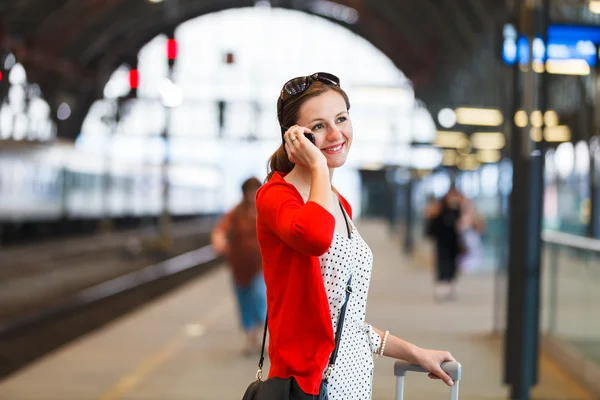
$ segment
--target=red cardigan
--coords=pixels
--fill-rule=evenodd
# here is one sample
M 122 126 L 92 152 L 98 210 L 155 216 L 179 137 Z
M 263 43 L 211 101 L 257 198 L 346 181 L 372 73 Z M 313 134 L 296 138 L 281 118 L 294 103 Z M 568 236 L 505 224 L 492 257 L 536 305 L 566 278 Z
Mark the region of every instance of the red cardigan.
M 334 236 L 335 218 L 329 211 L 312 201 L 305 203 L 295 187 L 283 179 L 284 174 L 275 173 L 269 181 L 258 190 L 257 197 L 257 234 L 263 259 L 263 268 L 267 291 L 270 369 L 269 377 L 287 378 L 294 376 L 302 390 L 308 394 L 317 395 L 324 370 L 334 346 L 334 334 L 328 301 L 321 273 L 319 257 L 328 251 Z M 351 207 L 342 195 L 337 196 L 351 219 L 352 214 Z

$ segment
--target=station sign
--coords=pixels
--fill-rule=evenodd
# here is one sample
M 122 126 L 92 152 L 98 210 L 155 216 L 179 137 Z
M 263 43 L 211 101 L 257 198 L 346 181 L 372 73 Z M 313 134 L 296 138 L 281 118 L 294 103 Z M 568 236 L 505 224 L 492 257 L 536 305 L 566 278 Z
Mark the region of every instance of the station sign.
M 600 27 L 579 25 L 551 24 L 548 28 L 547 34 L 548 38 L 548 45 L 546 45 L 541 37 L 536 37 L 533 41 L 532 54 L 535 62 L 543 63 L 547 60 L 584 60 L 591 68 L 598 63 L 598 48 L 600 44 Z M 529 44 L 526 37 L 518 34 L 513 24 L 506 24 L 503 28 L 502 59 L 506 65 L 514 65 L 517 61 L 523 66 L 529 62 Z

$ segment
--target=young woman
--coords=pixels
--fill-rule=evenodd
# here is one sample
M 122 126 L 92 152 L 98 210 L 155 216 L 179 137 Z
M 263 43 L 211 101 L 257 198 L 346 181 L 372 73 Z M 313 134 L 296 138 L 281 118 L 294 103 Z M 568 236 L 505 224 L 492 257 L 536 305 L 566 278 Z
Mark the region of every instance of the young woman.
M 350 205 L 333 187 L 331 181 L 335 169 L 344 165 L 353 141 L 353 128 L 348 111 L 350 107 L 348 96 L 340 87 L 338 78 L 328 73 L 316 73 L 310 76 L 295 78 L 285 83 L 278 100 L 278 118 L 282 129 L 283 143 L 271 158 L 269 176 L 257 195 L 257 233 L 262 255 L 267 292 L 270 368 L 269 377 L 294 378 L 294 388 L 304 393 L 306 399 L 315 399 L 334 344 L 334 334 L 345 299 L 348 279 L 352 276 L 352 293 L 349 297 L 337 361 L 329 379 L 328 392 L 329 400 L 371 399 L 374 355 L 382 355 L 405 360 L 420 365 L 430 372 L 430 377 L 443 379 L 450 386 L 454 382 L 439 368 L 442 362 L 455 360 L 448 352 L 420 348 L 364 322 L 372 265 L 372 253 L 351 222 L 352 212 Z M 304 134 L 314 133 L 314 145 Z

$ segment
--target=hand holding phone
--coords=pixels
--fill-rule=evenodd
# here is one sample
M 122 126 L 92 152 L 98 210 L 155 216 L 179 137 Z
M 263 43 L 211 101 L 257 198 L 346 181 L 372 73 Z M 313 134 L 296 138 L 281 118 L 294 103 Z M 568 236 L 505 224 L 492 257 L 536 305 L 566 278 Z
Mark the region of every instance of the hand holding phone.
M 304 136 L 311 141 L 312 144 L 316 146 L 315 137 L 316 136 L 312 133 L 304 133 Z
M 295 125 L 289 128 L 281 126 L 282 133 L 283 147 L 290 161 L 295 164 L 299 164 L 311 168 L 314 166 L 327 166 L 327 161 L 323 153 L 316 145 L 315 135 L 308 128 Z M 302 133 L 312 144 L 312 146 L 305 143 L 300 134 Z
M 315 137 L 313 133 L 306 133 L 305 131 L 304 135 L 312 144 L 316 146 Z M 291 128 L 287 127 L 281 126 L 282 139 L 282 143 L 285 145 L 284 133 Z

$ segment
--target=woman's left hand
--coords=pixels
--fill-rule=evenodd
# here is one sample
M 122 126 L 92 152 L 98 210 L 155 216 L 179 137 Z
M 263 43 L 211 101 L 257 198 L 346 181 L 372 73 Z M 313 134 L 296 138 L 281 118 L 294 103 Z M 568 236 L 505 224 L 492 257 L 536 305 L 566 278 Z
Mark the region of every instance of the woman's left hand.
M 415 359 L 412 362 L 419 365 L 426 370 L 430 372 L 428 376 L 432 379 L 442 379 L 448 386 L 452 386 L 454 383 L 450 377 L 442 370 L 441 365 L 443 362 L 450 361 L 456 361 L 450 353 L 446 351 L 432 350 L 419 348 L 414 355 Z

